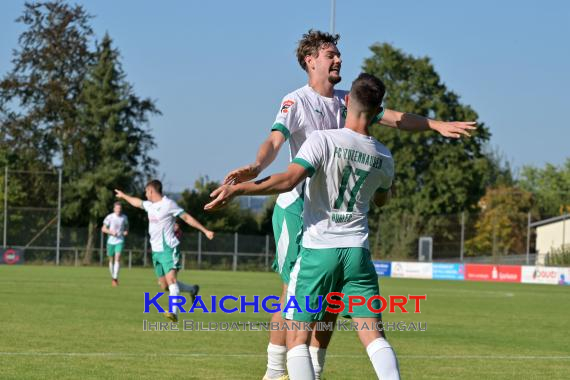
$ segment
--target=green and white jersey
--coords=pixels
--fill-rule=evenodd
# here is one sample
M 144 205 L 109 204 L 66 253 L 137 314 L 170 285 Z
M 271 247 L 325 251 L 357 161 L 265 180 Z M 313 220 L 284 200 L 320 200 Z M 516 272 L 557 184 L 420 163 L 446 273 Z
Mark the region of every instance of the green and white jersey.
M 346 111 L 345 100 L 348 91 L 335 90 L 332 99 L 320 95 L 307 84 L 284 97 L 274 123 L 272 129 L 282 132 L 285 137 L 289 142 L 290 160 L 294 158 L 305 141 L 314 131 L 319 130 L 336 129 L 344 127 L 344 116 Z M 294 202 L 302 192 L 303 183 L 290 192 L 278 195 L 277 203 L 281 208 L 286 208 Z
M 293 162 L 305 167 L 309 172 L 310 180 L 305 188 L 303 220 L 304 224 L 302 246 L 314 249 L 362 247 L 368 249 L 368 222 L 367 215 L 370 203 L 376 191 L 386 191 L 391 187 L 394 174 L 394 161 L 388 148 L 372 137 L 362 135 L 346 128 L 338 130 L 322 131 L 312 134 L 301 148 Z
M 147 212 L 149 220 L 149 231 L 151 247 L 153 252 L 162 252 L 166 250 L 164 244 L 171 248 L 178 246 L 179 242 L 174 233 L 174 225 L 176 218 L 184 213 L 184 210 L 178 206 L 176 202 L 163 195 L 161 200 L 157 202 L 143 201 L 142 205 L 144 210 Z
M 115 213 L 111 213 L 104 218 L 103 224 L 109 229 L 120 235 L 117 236 L 108 235 L 107 243 L 114 245 L 124 243 L 124 232 L 128 230 L 129 226 L 127 216 L 123 214 L 117 215 Z
M 346 102 L 348 91 L 340 90 L 334 90 L 332 98 L 322 96 L 309 86 L 305 85 L 284 97 L 272 128 L 273 131 L 280 131 L 289 142 L 291 160 L 296 156 L 299 150 L 308 137 L 315 131 L 320 130 L 340 129 L 344 127 L 346 114 Z M 297 200 L 302 192 L 303 184 L 299 184 L 292 192 L 280 194 L 276 204 L 285 209 Z M 383 116 L 383 111 L 378 116 L 378 120 Z

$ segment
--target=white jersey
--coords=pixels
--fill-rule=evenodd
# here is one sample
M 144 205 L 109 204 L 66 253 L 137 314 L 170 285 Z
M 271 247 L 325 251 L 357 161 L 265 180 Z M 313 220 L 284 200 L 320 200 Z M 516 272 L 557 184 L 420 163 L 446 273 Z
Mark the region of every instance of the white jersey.
M 142 205 L 144 210 L 147 212 L 149 220 L 149 231 L 151 247 L 153 252 L 161 252 L 165 250 L 164 244 L 172 248 L 178 246 L 179 242 L 174 233 L 174 224 L 177 217 L 184 213 L 184 210 L 178 206 L 176 202 L 164 196 L 161 200 L 157 202 L 143 201 Z
M 368 222 L 367 215 L 370 203 L 376 191 L 386 191 L 391 187 L 394 174 L 394 161 L 388 148 L 372 137 L 362 135 L 350 129 L 344 128 L 340 130 L 322 131 L 312 134 L 301 148 L 293 162 L 302 165 L 308 170 L 311 177 L 305 190 L 303 220 L 304 228 L 302 246 L 315 249 L 361 247 L 368 248 Z
M 128 230 L 128 220 L 127 216 L 123 214 L 117 215 L 115 213 L 111 213 L 104 218 L 103 225 L 105 226 L 110 230 L 118 234 L 119 236 L 108 235 L 107 243 L 112 245 L 124 243 L 124 232 Z
M 312 132 L 319 130 L 339 129 L 344 127 L 346 114 L 346 102 L 348 91 L 340 90 L 334 90 L 332 98 L 322 96 L 309 86 L 305 85 L 284 97 L 274 123 L 272 129 L 282 132 L 289 143 L 291 160 L 295 157 L 303 144 Z M 280 194 L 276 203 L 282 208 L 286 208 L 297 200 L 302 192 L 303 184 L 299 184 L 295 189 L 287 193 Z

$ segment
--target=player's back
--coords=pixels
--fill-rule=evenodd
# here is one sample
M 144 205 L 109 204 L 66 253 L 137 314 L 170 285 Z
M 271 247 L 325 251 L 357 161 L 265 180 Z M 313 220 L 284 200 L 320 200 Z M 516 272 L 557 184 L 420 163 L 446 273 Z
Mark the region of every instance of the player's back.
M 315 171 L 305 189 L 304 224 L 303 246 L 310 248 L 368 247 L 368 228 L 367 213 L 372 199 L 377 190 L 386 191 L 391 187 L 394 171 L 394 165 L 390 150 L 372 137 L 363 135 L 346 128 L 337 130 L 317 131 L 307 141 L 307 147 L 303 146 L 297 157 L 308 161 L 314 167 Z

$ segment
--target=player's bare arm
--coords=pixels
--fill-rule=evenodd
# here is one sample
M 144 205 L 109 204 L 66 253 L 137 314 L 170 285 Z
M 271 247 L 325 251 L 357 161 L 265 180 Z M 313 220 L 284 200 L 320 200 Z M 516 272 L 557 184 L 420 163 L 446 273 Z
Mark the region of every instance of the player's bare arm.
M 432 130 L 436 131 L 445 137 L 452 138 L 459 138 L 463 135 L 469 137 L 470 135 L 470 131 L 476 129 L 476 122 L 468 122 L 458 121 L 446 122 L 437 120 L 433 120 L 428 118 L 410 113 L 404 113 L 397 111 L 386 109 L 382 118 L 379 123 L 386 126 L 407 131 L 421 131 Z
M 206 228 L 198 221 L 189 214 L 185 212 L 180 217 L 183 221 L 192 227 L 200 231 L 211 241 L 214 237 L 214 232 Z
M 277 194 L 290 191 L 297 185 L 307 177 L 308 173 L 306 169 L 296 163 L 291 163 L 286 172 L 275 174 L 254 182 L 241 183 L 236 185 L 223 185 L 209 194 L 213 201 L 205 205 L 204 209 L 210 211 L 218 209 L 224 206 L 231 201 L 234 197 L 244 195 L 266 195 Z
M 108 228 L 107 226 L 103 225 L 102 228 L 102 232 L 106 234 L 114 236 L 116 235 L 114 231 Z
M 255 162 L 232 171 L 226 176 L 223 183 L 226 184 L 235 184 L 249 181 L 256 178 L 262 171 L 274 161 L 281 147 L 286 140 L 283 134 L 278 131 L 272 131 L 269 136 L 261 145 L 258 151 Z
M 142 208 L 143 201 L 139 198 L 128 195 L 121 191 L 117 189 L 113 190 L 115 191 L 116 198 L 121 199 L 123 199 L 128 203 L 134 207 L 141 208 Z

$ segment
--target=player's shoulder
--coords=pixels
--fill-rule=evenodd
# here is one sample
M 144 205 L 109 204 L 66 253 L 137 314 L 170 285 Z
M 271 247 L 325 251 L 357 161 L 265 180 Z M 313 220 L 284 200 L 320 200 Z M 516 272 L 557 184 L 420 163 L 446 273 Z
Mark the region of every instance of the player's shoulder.
M 373 138 L 375 145 L 376 152 L 383 157 L 390 160 L 391 161 L 393 161 L 393 157 L 391 152 L 389 148 L 385 145 L 375 138 Z

